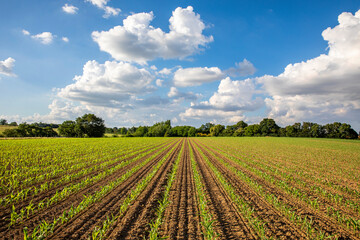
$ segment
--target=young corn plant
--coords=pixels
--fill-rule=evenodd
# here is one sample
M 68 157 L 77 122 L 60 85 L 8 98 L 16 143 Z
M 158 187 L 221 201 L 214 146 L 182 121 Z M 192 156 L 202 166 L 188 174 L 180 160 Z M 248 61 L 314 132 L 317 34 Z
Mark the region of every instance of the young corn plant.
M 196 197 L 198 201 L 201 219 L 201 224 L 204 228 L 203 234 L 205 239 L 209 240 L 213 240 L 217 238 L 218 236 L 213 227 L 215 222 L 215 220 L 211 213 L 209 211 L 207 203 L 206 196 L 203 183 L 202 182 L 202 178 L 199 173 L 197 169 L 198 167 L 196 161 L 195 161 L 193 152 L 191 147 L 189 143 L 189 148 L 191 161 L 192 173 L 193 171 L 195 185 L 196 189 Z
M 175 179 L 177 171 L 182 154 L 184 148 L 184 144 L 178 156 L 170 173 L 164 193 L 162 200 L 159 200 L 159 205 L 156 211 L 156 219 L 150 223 L 150 228 L 148 240 L 154 240 L 165 239 L 162 237 L 160 237 L 159 229 L 162 223 L 163 217 L 164 212 L 169 203 L 169 196 L 170 190 Z
M 117 186 L 123 182 L 142 167 L 161 153 L 158 153 L 153 155 L 144 161 L 129 170 L 119 178 L 111 182 L 104 186 L 98 191 L 91 195 L 85 196 L 83 200 L 77 206 L 73 206 L 68 210 L 63 212 L 63 214 L 56 219 L 50 227 L 45 228 L 41 226 L 47 223 L 40 223 L 35 229 L 32 234 L 32 239 L 37 239 L 43 236 L 48 236 L 56 226 L 66 223 L 67 221 L 71 219 L 79 213 L 89 207 L 94 203 L 98 201 Z M 170 150 L 169 154 L 173 150 Z M 40 228 L 43 231 L 39 231 Z
M 135 189 L 132 190 L 130 194 L 129 193 L 121 206 L 117 215 L 112 217 L 111 219 L 107 221 L 106 225 L 103 224 L 101 227 L 94 229 L 94 230 L 90 236 L 92 240 L 98 240 L 105 239 L 105 236 L 108 229 L 126 212 L 128 208 L 136 199 L 146 187 L 150 182 L 162 165 L 178 145 L 178 144 L 172 148 L 153 168 L 151 172 L 136 185 Z

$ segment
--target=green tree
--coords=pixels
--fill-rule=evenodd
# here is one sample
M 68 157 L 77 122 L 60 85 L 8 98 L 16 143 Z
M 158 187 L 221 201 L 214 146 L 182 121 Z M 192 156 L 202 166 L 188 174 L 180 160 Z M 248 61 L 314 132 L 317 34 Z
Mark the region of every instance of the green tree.
M 17 130 L 18 129 L 7 129 L 5 130 L 4 130 L 2 134 L 6 137 L 22 137 Z
M 276 124 L 274 120 L 269 118 L 265 118 L 259 123 L 260 131 L 261 135 L 266 136 L 277 136 L 278 130 L 280 127 Z
M 62 136 L 69 137 L 76 137 L 78 135 L 75 129 L 76 125 L 76 123 L 75 121 L 67 120 L 69 121 L 65 121 L 60 125 L 58 130 L 60 135 Z
M 139 126 L 136 130 L 134 134 L 132 134 L 136 137 L 142 137 L 146 136 L 146 135 L 148 131 L 148 127 L 146 126 Z
M 239 121 L 235 126 L 236 126 L 236 129 L 242 128 L 243 129 L 247 127 L 249 125 L 243 121 Z
M 188 137 L 195 137 L 196 133 L 196 128 L 194 127 L 190 127 L 188 131 Z
M 81 117 L 76 118 L 76 124 L 75 131 L 76 131 L 78 135 L 82 135 L 82 137 L 85 133 L 88 137 L 101 137 L 104 135 L 106 127 L 105 128 L 104 120 L 98 117 L 93 114 L 86 114 Z
M 0 119 L 0 125 L 7 125 L 7 120 L 5 119 Z
M 154 125 L 150 127 L 148 132 L 147 135 L 147 136 L 152 137 L 163 137 L 168 130 L 169 132 L 171 128 L 171 124 L 170 120 L 168 120 L 164 122 L 159 122 L 154 124 Z
M 198 130 L 198 132 L 200 132 L 204 134 L 210 134 L 210 129 L 215 126 L 215 125 L 211 123 L 207 123 L 202 125 L 201 126 Z
M 245 128 L 244 136 L 260 136 L 261 132 L 260 129 L 260 125 L 258 124 L 252 124 L 254 125 L 250 125 Z
M 211 136 L 220 136 L 225 128 L 225 126 L 220 124 L 218 124 L 216 125 L 212 127 L 211 126 L 210 132 Z
M 355 130 L 351 128 L 351 125 L 349 124 L 343 123 L 339 128 L 339 130 L 340 138 L 347 139 L 357 139 L 358 137 L 358 136 Z
M 320 125 L 316 123 L 315 123 L 313 124 L 312 125 L 310 131 L 310 137 L 318 138 L 323 137 L 324 137 L 324 130 L 323 126 Z
M 19 125 L 15 122 L 12 122 L 8 125 L 11 126 L 17 126 Z
M 127 128 L 125 127 L 121 127 L 123 128 L 119 128 L 121 129 L 119 130 L 121 135 L 126 135 L 127 131 Z

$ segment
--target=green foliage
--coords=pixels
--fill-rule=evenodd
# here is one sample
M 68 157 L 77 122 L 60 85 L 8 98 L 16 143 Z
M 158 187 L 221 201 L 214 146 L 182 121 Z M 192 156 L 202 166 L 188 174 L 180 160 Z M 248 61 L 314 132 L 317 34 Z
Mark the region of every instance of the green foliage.
M 141 126 L 139 127 L 138 127 L 133 135 L 136 137 L 143 137 L 147 135 L 148 131 L 149 128 L 146 126 Z
M 224 125 L 219 124 L 214 126 L 210 129 L 210 132 L 211 136 L 220 136 L 224 130 L 225 129 Z
M 76 123 L 75 130 L 79 135 L 81 134 L 85 134 L 89 137 L 101 137 L 104 135 L 105 131 L 105 127 L 104 120 L 98 117 L 93 114 L 86 114 L 81 117 L 76 118 Z
M 279 128 L 280 128 L 275 122 L 273 119 L 268 118 L 264 118 L 260 123 L 259 126 L 261 135 L 264 136 L 277 136 Z
M 76 131 L 75 130 L 75 125 L 76 125 L 75 121 L 67 120 L 69 121 L 64 121 L 59 127 L 59 133 L 61 136 L 70 137 L 76 137 L 77 135 Z
M 159 122 L 154 124 L 153 126 L 149 127 L 148 134 L 147 132 L 146 136 L 151 137 L 164 137 L 165 133 L 171 129 L 171 124 L 170 120 L 168 120 L 164 122 Z
M 24 123 L 23 123 L 18 126 L 18 128 L 10 129 L 6 129 L 2 134 L 6 137 L 55 137 L 59 135 L 50 127 L 39 127 L 37 123 L 30 124 Z
M 244 136 L 260 136 L 261 132 L 260 129 L 260 125 L 258 124 L 252 124 L 254 125 L 250 125 L 246 127 L 244 132 Z
M 206 134 L 210 134 L 210 129 L 216 125 L 211 123 L 207 123 L 202 125 L 201 126 L 198 130 L 199 133 Z
M 17 126 L 19 125 L 15 122 L 11 122 L 11 123 L 7 125 L 11 126 Z
M 194 137 L 196 134 L 196 128 L 191 126 L 178 126 L 171 128 L 168 132 L 168 136 L 175 137 Z

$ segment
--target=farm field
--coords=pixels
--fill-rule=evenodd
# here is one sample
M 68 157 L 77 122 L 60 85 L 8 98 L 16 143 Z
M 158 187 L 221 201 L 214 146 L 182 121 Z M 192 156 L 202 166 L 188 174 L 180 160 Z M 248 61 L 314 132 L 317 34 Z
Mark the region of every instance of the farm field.
M 79 139 L 26 139 L 0 140 L 0 239 L 218 239 L 360 239 L 360 141 L 343 140 L 288 138 L 119 138 Z

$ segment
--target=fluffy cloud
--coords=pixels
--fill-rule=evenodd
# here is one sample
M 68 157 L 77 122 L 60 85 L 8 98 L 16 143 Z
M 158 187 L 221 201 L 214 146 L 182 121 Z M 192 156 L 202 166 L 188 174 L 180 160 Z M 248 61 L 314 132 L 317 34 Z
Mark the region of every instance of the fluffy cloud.
M 31 36 L 31 38 L 38 40 L 43 44 L 47 45 L 52 43 L 53 40 L 55 36 L 50 32 L 45 32 L 35 35 Z
M 216 67 L 206 68 L 208 67 L 200 68 L 202 67 L 199 67 L 195 68 L 191 68 L 179 69 L 175 72 L 174 77 L 174 85 L 180 87 L 184 87 L 201 85 L 201 84 L 215 81 L 220 80 L 224 77 L 224 75 L 220 69 Z
M 78 8 L 72 5 L 65 4 L 62 8 L 63 11 L 69 14 L 76 14 L 78 10 Z
M 59 90 L 58 96 L 75 101 L 79 101 L 85 105 L 98 106 L 113 108 L 131 108 L 131 105 L 127 103 L 129 99 L 137 94 L 144 94 L 153 90 L 153 88 L 150 84 L 154 77 L 146 70 L 137 68 L 129 63 L 110 61 L 106 61 L 103 65 L 93 60 L 86 63 L 83 68 L 83 74 L 74 78 L 75 82 Z
M 230 68 L 225 72 L 231 76 L 248 76 L 253 75 L 256 71 L 256 69 L 252 63 L 246 59 L 245 58 L 242 62 L 236 63 L 235 64 L 236 67 L 234 68 Z
M 195 94 L 191 92 L 186 93 L 182 92 L 180 92 L 177 88 L 173 87 L 171 87 L 169 93 L 166 95 L 170 98 L 172 98 L 178 101 L 183 100 L 197 100 L 198 96 Z
M 156 81 L 156 86 L 161 87 L 162 87 L 164 80 L 158 79 Z
M 10 57 L 2 61 L 0 61 L 0 74 L 2 74 L 8 76 L 15 76 L 14 72 L 13 74 L 13 69 L 15 61 L 16 60 Z
M 67 43 L 68 41 L 69 43 L 69 39 L 66 37 L 62 37 L 62 40 Z
M 228 77 L 220 82 L 217 92 L 216 92 L 210 97 L 208 101 L 204 101 L 197 104 L 192 104 L 191 108 L 188 108 L 185 112 L 180 114 L 182 119 L 192 118 L 197 119 L 202 117 L 207 118 L 211 116 L 214 119 L 223 119 L 228 122 L 232 122 L 234 119 L 238 119 L 243 117 L 244 112 L 254 111 L 258 109 L 263 106 L 263 100 L 260 98 L 255 96 L 256 94 L 256 87 L 253 79 L 248 79 L 241 81 L 233 81 Z
M 266 99 L 266 104 L 269 109 L 269 116 L 274 118 L 284 124 L 292 123 L 295 121 L 304 121 L 327 122 L 335 120 L 340 121 L 349 121 L 356 120 L 359 124 L 360 114 L 360 9 L 355 15 L 348 13 L 342 13 L 338 18 L 339 24 L 333 28 L 328 28 L 322 32 L 323 39 L 329 42 L 329 50 L 328 54 L 323 54 L 318 57 L 300 63 L 290 64 L 285 68 L 284 72 L 277 76 L 271 76 L 267 75 L 257 79 L 258 82 L 263 84 L 264 88 L 272 98 Z
M 166 75 L 170 75 L 172 73 L 172 69 L 164 68 L 158 72 L 159 74 Z
M 24 29 L 23 28 L 22 33 L 25 35 L 30 35 L 30 32 Z
M 105 18 L 109 18 L 111 16 L 117 16 L 120 12 L 121 10 L 119 8 L 115 8 L 107 6 L 107 2 L 108 4 L 109 0 L 86 0 L 86 2 L 90 2 L 91 3 L 97 7 L 105 11 L 104 15 L 102 16 Z
M 134 61 L 143 64 L 147 61 L 157 58 L 162 58 L 167 59 L 174 58 L 178 58 L 182 59 L 195 53 L 200 51 L 200 47 L 205 45 L 213 40 L 212 36 L 208 37 L 204 36 L 201 32 L 206 28 L 199 15 L 193 12 L 193 8 L 190 6 L 186 8 L 177 8 L 173 11 L 172 16 L 169 21 L 170 23 L 170 33 L 165 33 L 159 28 L 155 28 L 149 24 L 153 20 L 154 16 L 152 12 L 148 13 L 139 13 L 129 16 L 123 20 L 123 26 L 116 26 L 108 31 L 99 32 L 95 30 L 92 34 L 93 40 L 98 43 L 101 50 L 109 53 L 114 59 L 125 61 Z

